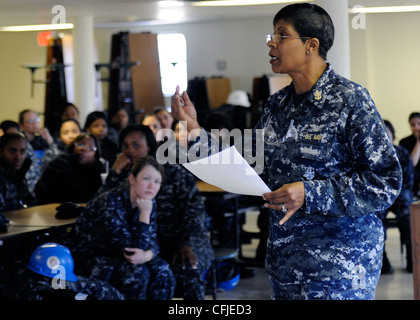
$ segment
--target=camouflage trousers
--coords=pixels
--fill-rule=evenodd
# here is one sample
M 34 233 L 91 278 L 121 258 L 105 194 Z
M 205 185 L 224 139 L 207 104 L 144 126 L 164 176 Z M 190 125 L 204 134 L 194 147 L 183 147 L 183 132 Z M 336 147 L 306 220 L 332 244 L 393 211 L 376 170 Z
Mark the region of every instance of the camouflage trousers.
M 316 282 L 312 282 L 294 285 L 281 285 L 270 279 L 270 283 L 272 288 L 272 299 L 275 300 L 374 300 L 375 296 L 375 288 L 380 275 L 380 270 L 376 275 L 372 275 L 372 278 L 367 280 L 370 285 L 361 286 L 360 283 L 355 283 L 350 281 L 346 281 Z
M 159 257 L 155 257 L 150 261 L 144 264 L 134 265 L 123 258 L 99 257 L 95 257 L 87 263 L 83 271 L 80 269 L 81 274 L 86 274 L 87 276 L 96 278 L 107 282 L 120 291 L 124 295 L 127 300 L 169 300 L 173 297 L 175 285 L 175 279 L 168 263 Z
M 117 290 L 106 282 L 96 279 L 79 276 L 76 282 L 58 280 L 36 274 L 31 271 L 28 271 L 20 276 L 18 288 L 18 299 L 23 300 L 44 300 L 49 298 L 52 299 L 75 299 L 76 294 L 80 294 L 83 299 L 88 298 L 96 300 L 125 300 L 124 296 Z M 68 292 L 68 294 L 64 296 L 63 292 Z

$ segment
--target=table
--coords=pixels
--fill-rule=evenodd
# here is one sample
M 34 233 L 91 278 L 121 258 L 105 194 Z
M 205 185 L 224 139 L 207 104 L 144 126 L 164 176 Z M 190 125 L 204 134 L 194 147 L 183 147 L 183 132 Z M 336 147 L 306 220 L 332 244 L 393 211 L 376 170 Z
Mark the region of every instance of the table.
M 200 192 L 205 193 L 219 192 L 223 193 L 227 193 L 226 191 L 216 186 L 215 186 L 203 181 L 197 181 L 196 184 Z
M 58 203 L 44 205 L 36 206 L 24 209 L 10 211 L 1 213 L 9 219 L 8 231 L 4 233 L 0 233 L 0 245 L 1 253 L 0 258 L 0 263 L 8 275 L 6 282 L 0 285 L 7 288 L 11 295 L 15 292 L 19 271 L 19 267 L 23 267 L 34 247 L 40 242 L 50 240 L 44 240 L 44 237 L 50 238 L 52 233 L 55 236 L 60 236 L 66 232 L 62 230 L 74 225 L 78 218 L 68 219 L 57 219 L 55 216 L 57 212 L 56 208 L 62 204 Z
M 77 221 L 77 218 L 69 219 L 58 219 L 55 217 L 56 213 L 56 208 L 62 204 L 59 203 L 52 203 L 54 204 L 49 204 L 31 207 L 29 208 L 5 212 L 2 214 L 10 220 L 9 227 L 13 226 L 16 227 L 58 227 L 69 226 L 73 224 Z
M 246 265 L 250 265 L 258 267 L 262 267 L 263 263 L 257 261 L 253 258 L 247 258 L 242 255 L 241 240 L 241 235 L 246 232 L 242 230 L 240 223 L 240 215 L 252 210 L 259 210 L 260 208 L 255 205 L 248 205 L 242 206 L 239 199 L 242 195 L 231 193 L 224 190 L 218 187 L 203 181 L 196 181 L 196 184 L 200 192 L 204 198 L 209 197 L 220 197 L 225 200 L 234 199 L 234 208 L 233 212 L 234 218 L 234 249 L 238 250 L 238 257 L 237 261 Z
M 24 234 L 42 231 L 49 228 L 45 227 L 37 227 L 17 226 L 9 226 L 7 232 L 1 233 L 0 234 L 0 245 L 2 245 L 4 239 L 5 240 L 6 240 L 17 237 Z

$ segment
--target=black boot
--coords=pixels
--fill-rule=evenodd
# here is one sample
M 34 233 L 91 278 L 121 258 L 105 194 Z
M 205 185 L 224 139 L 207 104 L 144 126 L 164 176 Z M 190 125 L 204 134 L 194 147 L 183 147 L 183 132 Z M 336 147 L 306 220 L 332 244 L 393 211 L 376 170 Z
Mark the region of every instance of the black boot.
M 383 263 L 381 271 L 381 274 L 393 274 L 394 272 L 394 270 L 389 261 L 387 257 L 386 251 L 384 249 L 383 256 Z

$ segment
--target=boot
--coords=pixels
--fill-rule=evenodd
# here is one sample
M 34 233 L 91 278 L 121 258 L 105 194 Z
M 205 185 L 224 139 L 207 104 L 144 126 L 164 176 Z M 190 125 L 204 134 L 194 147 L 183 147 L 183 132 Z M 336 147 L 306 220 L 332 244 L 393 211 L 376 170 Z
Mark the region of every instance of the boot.
M 381 271 L 381 274 L 393 274 L 394 272 L 394 270 L 389 261 L 387 257 L 386 251 L 384 249 L 383 256 L 383 263 Z

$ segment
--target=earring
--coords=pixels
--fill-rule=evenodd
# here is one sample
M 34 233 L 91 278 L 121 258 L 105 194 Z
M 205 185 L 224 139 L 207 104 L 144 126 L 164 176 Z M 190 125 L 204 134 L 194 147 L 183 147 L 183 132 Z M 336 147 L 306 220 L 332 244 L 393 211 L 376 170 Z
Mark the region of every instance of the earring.
M 310 51 L 308 50 L 307 49 L 306 54 L 310 54 Z

